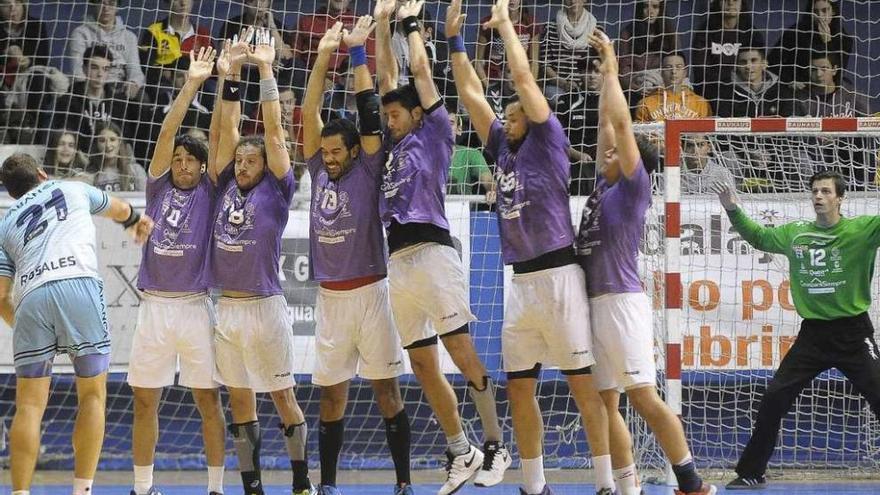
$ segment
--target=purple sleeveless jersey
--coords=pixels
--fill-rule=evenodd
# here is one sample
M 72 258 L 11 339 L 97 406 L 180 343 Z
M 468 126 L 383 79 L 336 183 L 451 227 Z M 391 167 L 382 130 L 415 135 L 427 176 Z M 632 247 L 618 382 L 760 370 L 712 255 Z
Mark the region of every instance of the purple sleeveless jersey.
M 142 260 L 138 275 L 138 288 L 142 290 L 154 290 L 179 292 L 204 291 L 210 287 L 210 274 L 208 268 L 208 257 L 211 235 L 211 225 L 214 197 L 214 186 L 204 173 L 195 188 L 188 190 L 182 190 L 174 187 L 170 170 L 158 178 L 148 177 L 146 188 L 146 214 L 154 220 L 155 227 L 144 246 Z
M 295 189 L 295 182 L 292 169 L 281 179 L 276 178 L 267 167 L 263 179 L 248 192 L 240 191 L 234 177 L 234 167 L 230 164 L 218 178 L 218 189 L 221 193 L 216 206 L 213 235 L 211 263 L 214 286 L 222 290 L 244 291 L 262 295 L 282 294 L 279 276 L 280 266 L 281 237 L 287 223 L 290 203 Z
M 573 245 L 574 235 L 571 219 L 568 188 L 570 177 L 570 168 L 567 151 L 570 144 L 556 115 L 551 114 L 547 121 L 540 124 L 530 123 L 528 133 L 517 151 L 511 151 L 500 120 L 496 119 L 491 126 L 486 151 L 496 162 L 494 174 L 497 186 L 497 210 L 502 247 L 502 256 L 505 264 L 527 261 L 549 252 Z
M 643 291 L 638 269 L 638 249 L 644 230 L 646 213 L 651 201 L 651 190 L 650 177 L 640 160 L 635 174 L 630 180 L 622 175 L 616 183 L 610 185 L 600 176 L 597 186 L 584 207 L 576 245 L 578 255 L 586 273 L 588 293 L 591 297 L 608 293 L 620 293 L 639 292 Z
M 310 209 L 310 271 L 313 279 L 319 281 L 342 281 L 374 275 L 383 275 L 387 273 L 386 265 L 387 261 L 382 224 L 379 214 L 379 190 L 385 154 L 381 151 L 369 156 L 361 151 L 348 172 L 336 180 L 331 180 L 323 164 L 321 153 L 317 153 L 307 162 L 312 179 L 312 197 Z
M 438 106 L 423 115 L 421 125 L 391 147 L 383 172 L 379 210 L 383 222 L 387 227 L 393 220 L 400 224 L 411 223 L 425 223 L 449 230 L 449 225 L 445 215 L 445 194 L 454 141 L 447 111 L 441 101 Z

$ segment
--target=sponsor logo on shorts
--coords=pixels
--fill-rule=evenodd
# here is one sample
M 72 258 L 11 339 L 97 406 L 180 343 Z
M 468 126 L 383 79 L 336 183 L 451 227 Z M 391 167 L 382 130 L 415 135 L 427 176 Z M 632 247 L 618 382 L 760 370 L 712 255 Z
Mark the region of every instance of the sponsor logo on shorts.
M 393 367 L 402 365 L 402 361 L 398 360 L 396 361 L 390 362 L 389 361 L 388 366 Z
M 458 316 L 459 314 L 460 313 L 456 312 L 449 315 L 442 317 L 441 320 L 442 321 L 448 320 Z
M 284 372 L 286 373 L 276 374 L 273 376 L 276 378 L 283 378 L 291 376 L 291 372 Z
M 588 350 L 576 350 L 578 351 L 573 351 L 571 354 L 574 356 L 586 355 L 590 354 L 590 351 Z
M 626 375 L 635 376 L 633 375 L 638 375 L 641 373 L 638 371 L 625 371 L 624 374 Z

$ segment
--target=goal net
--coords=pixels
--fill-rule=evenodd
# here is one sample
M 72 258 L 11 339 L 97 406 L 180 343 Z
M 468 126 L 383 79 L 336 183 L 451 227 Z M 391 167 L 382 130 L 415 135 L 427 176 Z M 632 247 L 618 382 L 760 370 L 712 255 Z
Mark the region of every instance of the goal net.
M 771 225 L 811 215 L 803 190 L 811 172 L 829 166 L 845 172 L 852 185 L 846 214 L 877 212 L 876 138 L 865 120 L 856 128 L 805 131 L 794 127 L 764 132 L 757 126 L 706 120 L 678 130 L 683 137 L 663 150 L 684 164 L 653 175 L 655 195 L 642 248 L 643 281 L 653 300 L 659 388 L 665 399 L 681 414 L 696 461 L 702 467 L 730 469 L 748 437 L 755 408 L 773 369 L 797 332 L 797 318 L 791 306 L 783 259 L 752 252 L 730 232 L 726 218 L 706 187 L 718 178 L 734 182 L 750 214 Z M 258 9 L 261 24 L 274 26 L 283 40 L 278 73 L 285 127 L 293 144 L 299 139 L 299 109 L 317 40 L 328 25 L 328 5 L 343 9 L 347 28 L 356 16 L 372 12 L 374 0 L 144 0 L 31 0 L 0 3 L 0 160 L 19 150 L 43 160 L 47 171 L 62 178 L 83 172 L 95 179 L 103 169 L 107 146 L 97 138 L 100 122 L 113 122 L 133 167 L 146 167 L 162 121 L 186 74 L 186 46 L 214 44 L 234 32 L 247 9 Z M 621 56 L 622 80 L 633 108 L 663 82 L 660 54 L 672 45 L 688 54 L 690 86 L 709 96 L 721 78 L 730 76 L 743 43 L 774 47 L 784 29 L 803 31 L 798 22 L 812 15 L 809 8 L 771 0 L 742 1 L 739 25 L 747 40 L 734 43 L 712 41 L 724 2 L 665 2 L 661 37 L 639 1 L 589 2 L 553 0 L 549 2 L 520 2 L 526 11 L 517 28 L 535 62 L 539 82 L 579 154 L 572 166 L 572 219 L 574 226 L 596 179 L 594 164 L 598 95 L 591 72 L 593 56 L 585 46 L 561 48 L 550 39 L 564 5 L 583 4 L 615 42 Z M 462 114 L 460 145 L 475 148 L 465 166 L 450 173 L 446 213 L 470 280 L 470 304 L 478 319 L 471 328 L 477 350 L 498 386 L 499 412 L 507 444 L 514 445 L 501 358 L 501 324 L 511 273 L 502 266 L 496 215 L 483 196 L 493 186 L 490 170 L 479 163 L 481 145 Z M 878 471 L 878 424 L 840 376 L 834 372 L 823 375 L 801 398 L 785 425 L 775 467 Z M 124 379 L 140 299 L 135 283 L 141 254 L 117 227 L 99 219 L 99 253 L 113 340 L 102 470 L 131 468 L 132 394 Z M 284 237 L 280 270 L 288 304 L 295 319 L 297 396 L 308 419 L 310 463 L 316 466 L 319 392 L 309 379 L 314 360 L 314 303 L 317 286 L 308 279 L 308 176 L 303 174 Z M 876 48 L 880 27 L 874 16 L 858 14 L 870 1 L 834 2 L 833 33 L 843 30 L 855 41 L 846 61 L 839 58 L 838 78 L 854 98 L 843 110 L 850 116 L 865 113 L 864 99 L 880 94 Z M 581 422 L 563 376 L 546 369 L 538 392 L 546 428 L 545 462 L 548 467 L 587 467 L 590 457 Z M 196 469 L 204 466 L 199 417 L 188 391 L 177 386 L 166 389 L 159 410 L 160 435 L 156 461 L 158 469 Z M 383 423 L 367 382 L 352 382 L 341 469 L 391 468 Z M 69 469 L 72 465 L 71 435 L 77 399 L 66 358 L 59 358 L 43 429 L 40 467 Z M 497 37 L 480 40 L 480 23 L 490 12 L 491 0 L 468 1 L 464 35 L 471 60 L 483 56 L 487 97 L 499 117 L 513 92 L 504 68 L 503 47 Z M 444 436 L 413 375 L 401 376 L 403 398 L 412 423 L 414 469 L 439 466 L 445 444 Z M 443 33 L 447 0 L 428 0 L 423 20 L 436 84 L 449 109 L 457 106 Z M 13 416 L 15 388 L 10 331 L 0 322 L 0 465 L 9 461 L 4 434 Z M 264 432 L 263 459 L 265 468 L 289 468 L 272 401 L 261 396 L 257 405 Z M 659 476 L 666 464 L 646 424 L 624 406 L 641 469 Z M 338 116 L 352 116 L 356 110 L 346 56 L 326 82 L 325 104 Z M 87 70 L 99 74 L 104 66 L 89 69 L 83 56 L 100 33 L 100 44 L 113 53 L 103 91 L 83 98 Z M 188 110 L 181 131 L 203 138 L 214 106 L 214 85 L 209 80 Z M 482 430 L 463 381 L 446 355 L 442 364 L 455 388 L 468 438 L 480 443 Z M 260 133 L 257 74 L 246 71 L 241 134 Z M 783 52 L 780 59 L 768 60 L 771 71 L 802 84 L 809 78 L 812 62 Z M 165 19 L 183 9 L 190 9 L 184 44 L 176 47 Z M 79 29 L 92 21 L 107 8 L 115 35 Z M 41 28 L 6 31 L 6 18 L 20 15 L 40 21 Z M 95 183 L 111 190 L 138 189 L 137 180 Z M 657 126 L 638 129 L 662 141 L 669 133 Z M 295 143 L 290 148 L 298 173 L 305 167 Z M 143 192 L 134 191 L 126 198 L 142 208 Z M 669 282 L 681 280 L 681 291 L 669 293 Z M 230 441 L 226 463 L 237 465 Z M 710 104 L 732 103 L 718 93 Z M 115 176 L 125 178 L 131 171 L 120 167 Z M 3 197 L 0 211 L 12 203 Z
M 737 235 L 709 186 L 719 180 L 735 187 L 743 209 L 758 222 L 771 227 L 815 217 L 809 194 L 809 176 L 825 169 L 843 173 L 848 187 L 843 208 L 844 216 L 877 215 L 880 197 L 876 181 L 880 134 L 876 118 L 851 119 L 778 118 L 774 119 L 718 119 L 666 121 L 665 134 L 666 170 L 664 176 L 666 249 L 666 279 L 665 341 L 672 357 L 667 359 L 669 375 L 680 365 L 681 384 L 680 409 L 694 456 L 710 467 L 726 468 L 734 464 L 748 439 L 759 401 L 776 367 L 796 338 L 800 321 L 792 302 L 787 258 L 754 250 Z M 820 375 L 799 397 L 784 420 L 778 447 L 771 462 L 774 474 L 794 470 L 823 470 L 839 468 L 841 476 L 876 475 L 880 454 L 880 426 L 868 406 L 836 369 Z M 875 277 L 872 292 L 876 300 L 880 285 Z M 879 309 L 873 305 L 870 316 L 876 323 Z

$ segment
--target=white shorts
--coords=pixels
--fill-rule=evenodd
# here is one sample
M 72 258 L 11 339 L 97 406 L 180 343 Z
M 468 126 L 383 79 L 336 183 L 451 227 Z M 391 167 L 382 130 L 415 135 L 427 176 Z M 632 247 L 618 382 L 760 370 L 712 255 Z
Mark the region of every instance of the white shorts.
M 215 333 L 215 347 L 216 357 L 215 380 L 228 387 L 252 389 L 256 393 L 277 391 L 295 386 L 293 359 L 293 323 L 284 297 L 279 294 L 267 297 L 237 298 L 220 297 L 218 305 L 218 323 Z
M 386 379 L 399 376 L 404 373 L 403 355 L 398 335 L 393 323 L 387 278 L 356 289 L 339 291 L 319 288 L 316 309 L 316 363 L 313 375 L 313 383 L 322 386 L 336 385 L 352 378 L 356 375 L 372 380 Z
M 578 264 L 564 266 L 523 274 L 514 274 L 506 308 L 502 330 L 502 350 L 505 372 L 515 372 L 531 370 L 538 364 L 556 366 L 563 370 L 578 370 L 595 364 L 591 343 L 589 308 L 586 292 L 584 272 Z
M 416 342 L 453 331 L 477 319 L 470 310 L 468 278 L 455 248 L 435 243 L 421 243 L 393 253 L 389 261 L 389 271 L 390 297 L 395 323 L 401 338 L 402 345 L 406 347 Z
M 142 294 L 143 299 L 139 308 L 137 324 L 132 342 L 127 381 L 132 387 L 157 388 L 173 385 L 179 361 L 179 384 L 184 387 L 207 389 L 215 388 L 219 385 L 213 378 L 215 363 L 213 337 L 216 316 L 212 302 L 205 293 L 176 298 Z
M 654 345 L 651 304 L 646 294 L 638 292 L 634 293 L 606 294 L 590 299 L 595 352 L 597 362 L 594 373 L 597 388 L 601 391 L 615 389 L 621 392 L 629 388 L 656 383 L 656 367 L 654 357 Z

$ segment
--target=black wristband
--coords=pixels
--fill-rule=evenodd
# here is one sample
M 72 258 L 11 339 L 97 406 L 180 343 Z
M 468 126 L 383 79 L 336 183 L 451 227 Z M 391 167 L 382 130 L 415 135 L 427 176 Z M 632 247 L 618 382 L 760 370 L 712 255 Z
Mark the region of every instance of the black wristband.
M 225 80 L 222 95 L 222 100 L 236 102 L 240 101 L 240 85 L 238 81 Z
M 360 134 L 368 136 L 378 136 L 382 134 L 382 130 L 380 110 L 380 99 L 377 93 L 374 89 L 370 89 L 356 93 L 356 99 L 358 111 L 358 118 L 360 126 Z
M 121 222 L 117 222 L 122 225 L 123 229 L 127 229 L 136 224 L 140 221 L 141 215 L 129 204 L 130 212 L 128 218 Z
M 410 16 L 402 19 L 404 33 L 408 36 L 411 32 L 420 32 L 419 21 L 417 16 Z

